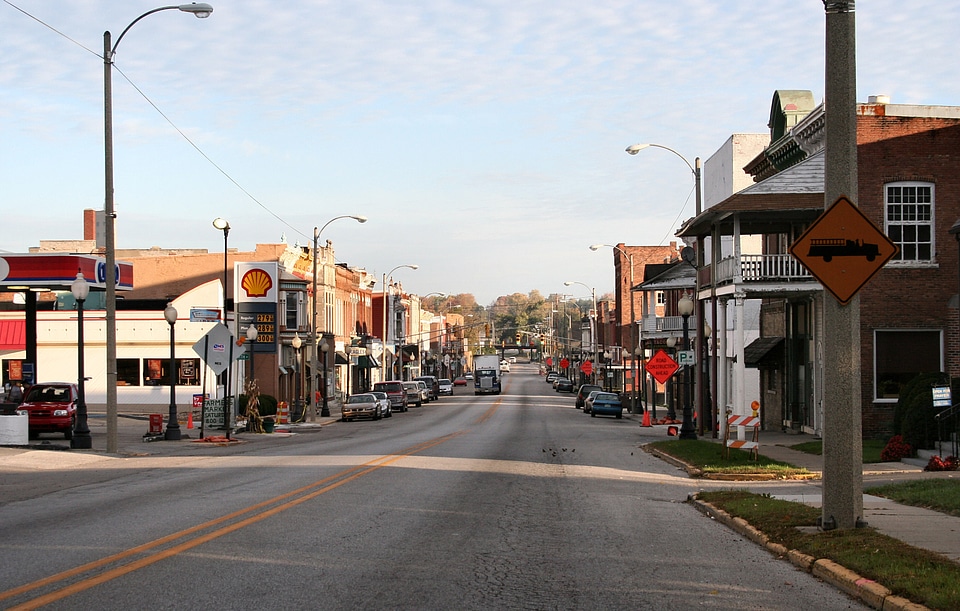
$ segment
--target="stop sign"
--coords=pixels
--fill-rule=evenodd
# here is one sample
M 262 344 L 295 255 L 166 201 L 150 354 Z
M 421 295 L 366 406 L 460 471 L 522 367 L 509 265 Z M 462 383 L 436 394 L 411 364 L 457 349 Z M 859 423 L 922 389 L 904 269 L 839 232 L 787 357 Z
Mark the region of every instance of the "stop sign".
M 552 366 L 553 362 L 551 357 L 548 357 L 545 362 L 547 366 Z
M 567 358 L 563 358 L 560 362 L 560 366 L 565 369 L 570 366 L 569 365 L 569 361 Z
M 593 370 L 593 366 L 591 361 L 587 360 L 581 365 L 580 370 L 586 375 L 591 375 Z

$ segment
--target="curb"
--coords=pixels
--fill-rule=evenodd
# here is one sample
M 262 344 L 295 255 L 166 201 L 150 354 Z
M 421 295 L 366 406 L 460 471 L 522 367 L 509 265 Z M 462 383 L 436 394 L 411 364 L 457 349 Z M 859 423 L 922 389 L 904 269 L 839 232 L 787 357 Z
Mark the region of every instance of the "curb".
M 874 581 L 867 579 L 829 559 L 817 559 L 796 550 L 791 550 L 780 544 L 771 542 L 766 535 L 741 518 L 733 516 L 709 503 L 699 500 L 696 494 L 689 494 L 687 501 L 706 516 L 717 521 L 753 542 L 765 548 L 776 557 L 787 560 L 796 567 L 830 584 L 875 609 L 886 611 L 931 611 L 927 607 L 893 594 L 889 589 Z
M 649 444 L 642 444 L 641 449 L 646 452 L 685 471 L 692 478 L 720 481 L 776 481 L 799 480 L 815 480 L 823 478 L 821 472 L 811 472 L 807 474 L 799 474 L 783 477 L 773 474 L 737 474 L 705 473 L 701 470 L 671 455 L 654 448 L 649 447 Z

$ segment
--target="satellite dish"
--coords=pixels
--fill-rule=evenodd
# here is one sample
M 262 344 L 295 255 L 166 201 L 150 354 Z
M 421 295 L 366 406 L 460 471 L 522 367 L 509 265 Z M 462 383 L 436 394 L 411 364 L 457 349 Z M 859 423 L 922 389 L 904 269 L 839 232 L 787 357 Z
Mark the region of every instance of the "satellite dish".
M 695 249 L 688 246 L 681 249 L 680 255 L 682 260 L 687 263 L 691 265 L 692 267 L 696 267 L 697 259 Z

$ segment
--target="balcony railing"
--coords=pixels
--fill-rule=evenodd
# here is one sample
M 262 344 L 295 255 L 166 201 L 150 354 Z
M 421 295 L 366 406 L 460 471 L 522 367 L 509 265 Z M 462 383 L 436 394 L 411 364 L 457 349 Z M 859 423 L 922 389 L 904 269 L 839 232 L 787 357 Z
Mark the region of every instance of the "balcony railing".
M 716 276 L 717 285 L 744 282 L 779 282 L 810 281 L 814 279 L 807 270 L 790 254 L 776 254 L 760 255 L 741 255 L 738 259 L 734 257 L 729 257 L 722 259 L 717 263 Z M 705 285 L 709 285 L 709 274 L 703 280 Z
M 657 333 L 682 332 L 683 324 L 683 317 L 679 316 L 658 317 L 652 316 L 647 316 L 642 319 L 642 333 L 647 334 Z M 697 316 L 689 316 L 689 330 L 692 334 L 697 328 Z

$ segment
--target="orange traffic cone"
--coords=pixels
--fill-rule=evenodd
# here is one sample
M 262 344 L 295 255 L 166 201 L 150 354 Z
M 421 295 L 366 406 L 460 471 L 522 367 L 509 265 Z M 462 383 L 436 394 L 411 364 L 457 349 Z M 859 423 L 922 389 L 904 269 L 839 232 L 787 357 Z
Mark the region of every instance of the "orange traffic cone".
M 651 418 L 651 414 L 649 410 L 644 410 L 643 418 L 641 426 L 644 427 L 652 427 Z
M 188 411 L 187 429 L 193 429 L 194 425 L 192 411 L 190 411 L 189 413 Z

